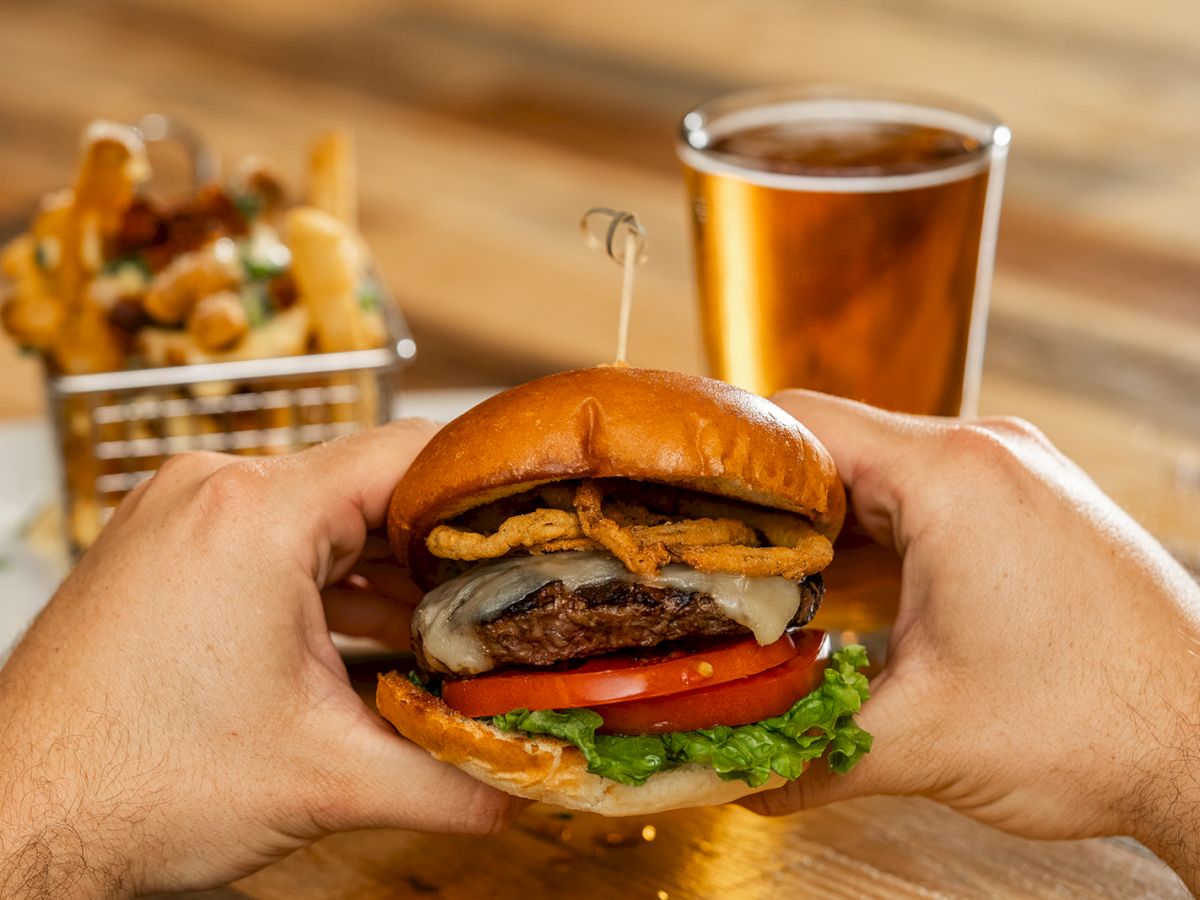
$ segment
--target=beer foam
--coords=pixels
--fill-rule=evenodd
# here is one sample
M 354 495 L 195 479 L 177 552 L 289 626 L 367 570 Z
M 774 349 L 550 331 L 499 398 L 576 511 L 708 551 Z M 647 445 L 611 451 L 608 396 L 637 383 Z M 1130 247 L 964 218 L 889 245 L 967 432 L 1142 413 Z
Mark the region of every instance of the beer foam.
M 876 193 L 913 190 L 937 186 L 965 179 L 987 169 L 994 156 L 1005 153 L 1011 136 L 1008 128 L 964 113 L 912 103 L 867 99 L 808 98 L 759 105 L 731 111 L 706 122 L 698 111 L 687 114 L 676 152 L 683 163 L 701 172 L 732 177 L 750 183 L 780 190 L 834 193 Z M 831 175 L 775 172 L 740 164 L 727 155 L 712 153 L 708 148 L 727 135 L 764 126 L 811 121 L 875 122 L 929 126 L 963 134 L 981 142 L 977 151 L 963 151 L 963 161 L 915 172 L 844 174 Z

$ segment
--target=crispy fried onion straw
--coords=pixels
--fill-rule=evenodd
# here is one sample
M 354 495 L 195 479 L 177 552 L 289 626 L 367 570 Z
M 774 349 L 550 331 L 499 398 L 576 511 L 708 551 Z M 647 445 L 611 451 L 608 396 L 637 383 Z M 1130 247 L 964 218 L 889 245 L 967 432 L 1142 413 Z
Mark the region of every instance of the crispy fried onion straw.
M 534 554 L 583 550 L 608 550 L 632 572 L 651 576 L 669 562 L 681 562 L 701 571 L 760 576 L 781 576 L 796 580 L 826 567 L 833 557 L 830 542 L 797 516 L 751 509 L 718 500 L 686 500 L 677 511 L 686 517 L 669 522 L 668 517 L 630 503 L 613 503 L 606 514 L 602 491 L 594 481 L 583 481 L 573 495 L 574 513 L 561 509 L 541 509 L 506 519 L 495 533 L 486 535 L 446 525 L 435 527 L 426 542 L 434 556 L 467 561 L 500 557 L 519 548 Z M 760 546 L 759 532 L 771 546 Z
M 583 481 L 577 491 L 574 503 L 578 518 L 585 535 L 613 553 L 633 573 L 647 575 L 657 574 L 658 569 L 670 562 L 670 553 L 661 542 L 640 543 L 634 536 L 631 529 L 623 528 L 614 520 L 603 515 L 602 508 L 602 494 L 598 486 L 592 481 Z
M 494 534 L 486 535 L 442 525 L 433 529 L 427 539 L 427 548 L 437 557 L 471 561 L 501 557 L 517 547 L 530 548 L 551 542 L 584 538 L 577 515 L 566 511 L 554 509 L 540 509 L 533 512 L 511 517 L 504 522 Z
M 730 573 L 751 576 L 779 576 L 796 580 L 823 569 L 832 561 L 832 548 L 830 542 L 822 536 L 815 532 L 795 547 L 767 547 L 759 548 L 731 545 L 681 548 L 677 555 L 679 560 L 700 571 Z

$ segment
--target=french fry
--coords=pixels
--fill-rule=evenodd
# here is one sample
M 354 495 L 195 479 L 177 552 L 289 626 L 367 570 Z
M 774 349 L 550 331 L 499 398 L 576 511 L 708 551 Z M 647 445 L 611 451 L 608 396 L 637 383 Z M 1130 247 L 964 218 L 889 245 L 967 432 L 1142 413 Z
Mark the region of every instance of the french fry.
M 332 129 L 317 136 L 311 149 L 308 191 L 308 200 L 310 205 L 327 213 L 352 228 L 357 226 L 357 186 L 356 169 L 352 139 L 349 132 L 338 129 Z
M 272 217 L 284 206 L 286 195 L 283 180 L 273 162 L 262 154 L 251 154 L 239 160 L 231 175 L 231 185 L 238 195 L 252 198 L 258 207 L 256 211 L 259 216 Z
M 100 267 L 104 239 L 114 234 L 120 226 L 121 217 L 132 201 L 136 185 L 147 176 L 149 171 L 141 138 L 133 128 L 98 120 L 85 131 L 83 157 L 75 182 L 70 214 L 65 223 L 60 270 L 60 292 L 69 305 L 83 296 L 83 282 Z
M 248 318 L 242 300 L 232 291 L 222 291 L 202 298 L 194 306 L 188 319 L 188 330 L 193 334 L 200 346 L 209 351 L 218 351 L 227 349 L 242 339 L 249 329 Z
M 150 365 L 157 367 L 163 366 L 184 365 L 206 361 L 203 349 L 197 344 L 193 335 L 186 331 L 148 326 L 138 330 L 136 341 L 137 349 Z
M 380 347 L 385 345 L 389 338 L 385 317 L 381 308 L 359 310 L 362 317 L 366 347 Z
M 257 359 L 295 355 L 306 352 L 309 332 L 309 312 L 303 306 L 297 305 L 276 315 L 264 324 L 248 331 L 243 339 L 228 350 L 217 352 L 206 351 L 191 332 L 146 326 L 139 331 L 137 339 L 138 349 L 151 366 L 185 365 L 212 362 Z
M 39 211 L 29 232 L 14 239 L 0 253 L 0 269 L 10 281 L 10 290 L 2 309 L 4 327 L 24 344 L 44 351 L 50 348 L 57 337 L 66 314 L 66 306 L 58 289 L 57 278 L 65 229 L 71 214 L 72 194 L 69 190 L 46 195 L 41 202 Z
M 120 369 L 124 362 L 123 351 L 103 308 L 89 298 L 85 289 L 88 281 L 101 266 L 104 244 L 120 227 L 121 218 L 132 201 L 137 183 L 147 177 L 149 170 L 141 138 L 134 129 L 108 122 L 97 121 L 85 133 L 83 158 L 75 183 L 71 207 L 64 220 L 56 290 L 66 308 L 65 322 L 53 349 L 58 364 L 65 372 L 82 373 Z
M 144 311 L 159 323 L 176 324 L 186 319 L 197 302 L 206 296 L 237 287 L 241 278 L 236 249 L 232 241 L 223 238 L 196 250 L 177 257 L 156 275 L 150 284 L 143 302 Z
M 43 258 L 39 261 L 48 277 L 56 274 L 59 270 L 62 256 L 62 249 L 73 214 L 74 194 L 68 189 L 46 194 L 41 201 L 30 231 Z
M 51 283 L 38 263 L 36 241 L 32 233 L 26 233 L 12 240 L 0 254 L 0 268 L 11 281 L 11 288 L 0 309 L 5 328 L 25 345 L 45 350 L 52 346 L 62 326 L 65 313 L 64 305 L 53 292 Z
M 68 313 L 52 349 L 57 366 L 66 374 L 83 374 L 118 370 L 124 367 L 125 355 L 117 335 L 109 321 L 105 310 L 94 303 L 85 303 L 73 314 Z
M 262 359 L 306 353 L 310 329 L 310 313 L 304 306 L 297 305 L 274 316 L 261 326 L 251 329 L 241 341 L 230 350 L 208 355 L 211 361 Z
M 328 352 L 363 349 L 374 346 L 356 293 L 362 268 L 360 245 L 356 234 L 342 222 L 321 210 L 309 207 L 298 207 L 288 213 L 286 231 L 292 255 L 292 268 L 301 302 L 310 312 L 319 350 Z

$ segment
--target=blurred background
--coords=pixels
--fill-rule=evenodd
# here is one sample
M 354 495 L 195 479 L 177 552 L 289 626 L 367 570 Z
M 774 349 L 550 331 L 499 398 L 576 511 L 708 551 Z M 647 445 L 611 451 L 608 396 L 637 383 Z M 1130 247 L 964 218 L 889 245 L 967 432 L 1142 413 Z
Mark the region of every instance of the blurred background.
M 167 112 L 193 125 L 230 162 L 248 152 L 264 152 L 297 184 L 308 139 L 330 124 L 351 127 L 358 141 L 362 229 L 421 346 L 407 383 L 415 388 L 510 383 L 563 367 L 604 362 L 613 356 L 618 275 L 611 263 L 586 249 L 575 227 L 582 210 L 597 203 L 637 211 L 649 232 L 650 262 L 640 270 L 631 341 L 633 363 L 702 371 L 684 198 L 672 144 L 680 113 L 703 99 L 742 86 L 791 82 L 872 84 L 946 93 L 994 109 L 1015 132 L 1003 214 L 982 396 L 983 411 L 1025 414 L 1064 445 L 1148 525 L 1162 532 L 1195 512 L 1200 406 L 1200 9 L 1193 0 L 1154 0 L 1134 8 L 1118 3 L 950 0 L 844 3 L 749 0 L 569 3 L 550 0 L 213 4 L 187 0 L 51 3 L 0 5 L 0 239 L 23 231 L 39 195 L 70 183 L 82 128 L 97 115 L 131 122 L 147 111 Z M 43 407 L 39 365 L 0 340 L 0 419 L 35 418 Z M 1178 483 L 1180 491 L 1147 490 L 1146 481 Z

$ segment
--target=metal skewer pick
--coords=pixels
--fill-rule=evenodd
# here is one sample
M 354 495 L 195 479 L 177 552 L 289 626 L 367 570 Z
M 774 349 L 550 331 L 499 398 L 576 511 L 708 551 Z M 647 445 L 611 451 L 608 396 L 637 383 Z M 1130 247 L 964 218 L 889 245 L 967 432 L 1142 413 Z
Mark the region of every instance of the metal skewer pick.
M 618 341 L 615 366 L 627 366 L 626 359 L 635 270 L 636 266 L 646 260 L 646 232 L 633 212 L 596 207 L 585 212 L 580 221 L 580 226 L 590 249 L 603 248 L 608 256 L 623 267 L 623 281 L 619 317 Z

